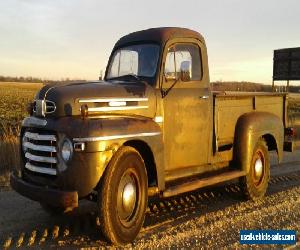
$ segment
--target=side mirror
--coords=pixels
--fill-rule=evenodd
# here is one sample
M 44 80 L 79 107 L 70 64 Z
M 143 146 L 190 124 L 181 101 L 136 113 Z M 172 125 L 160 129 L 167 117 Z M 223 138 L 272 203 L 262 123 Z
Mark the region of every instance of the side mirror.
M 166 71 L 165 70 L 164 75 L 166 81 L 171 81 L 172 79 L 172 81 L 176 80 L 176 73 L 174 72 L 170 72 Z
M 180 77 L 181 81 L 186 82 L 191 80 L 191 62 L 189 61 L 182 61 L 180 67 Z

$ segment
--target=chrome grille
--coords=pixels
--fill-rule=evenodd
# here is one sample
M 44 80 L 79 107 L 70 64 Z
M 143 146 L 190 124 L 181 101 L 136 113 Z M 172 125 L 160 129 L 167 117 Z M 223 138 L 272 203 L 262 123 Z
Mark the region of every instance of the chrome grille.
M 53 132 L 45 131 L 26 131 L 23 136 L 22 145 L 24 153 L 25 163 L 25 168 L 31 171 L 44 174 L 55 175 L 57 174 L 57 136 Z

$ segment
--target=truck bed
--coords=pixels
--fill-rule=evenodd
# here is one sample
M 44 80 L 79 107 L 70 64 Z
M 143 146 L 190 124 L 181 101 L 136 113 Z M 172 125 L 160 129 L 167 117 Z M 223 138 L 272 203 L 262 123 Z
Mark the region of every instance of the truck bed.
M 286 93 L 252 92 L 223 92 L 213 92 L 213 97 L 214 107 L 213 111 L 214 125 L 214 144 L 216 152 L 221 151 L 227 148 L 230 148 L 233 144 L 235 128 L 238 118 L 242 115 L 248 112 L 257 111 L 269 112 L 274 114 L 283 120 L 284 127 L 287 123 L 286 104 L 287 106 L 286 97 Z

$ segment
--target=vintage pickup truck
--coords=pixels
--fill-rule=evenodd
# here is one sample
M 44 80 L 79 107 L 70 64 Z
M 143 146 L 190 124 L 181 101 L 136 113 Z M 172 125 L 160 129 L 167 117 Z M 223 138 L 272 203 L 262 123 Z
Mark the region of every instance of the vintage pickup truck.
M 20 171 L 13 173 L 11 177 L 11 186 L 22 195 L 41 203 L 42 207 L 51 212 L 63 212 L 77 207 L 79 199 L 89 199 L 97 201 L 102 231 L 107 240 L 115 244 L 121 244 L 133 241 L 142 227 L 149 196 L 157 196 L 161 199 L 222 182 L 238 179 L 246 197 L 253 200 L 262 198 L 266 192 L 270 175 L 270 165 L 268 151 L 276 151 L 280 162 L 284 148 L 292 149 L 293 128 L 289 128 L 287 113 L 287 95 L 283 93 L 251 93 L 211 92 L 210 85 L 207 50 L 204 39 L 198 32 L 182 28 L 154 28 L 129 34 L 123 37 L 115 44 L 107 65 L 104 81 L 82 82 L 44 86 L 36 95 L 29 109 L 30 115 L 23 122 L 21 133 L 21 152 L 23 163 Z

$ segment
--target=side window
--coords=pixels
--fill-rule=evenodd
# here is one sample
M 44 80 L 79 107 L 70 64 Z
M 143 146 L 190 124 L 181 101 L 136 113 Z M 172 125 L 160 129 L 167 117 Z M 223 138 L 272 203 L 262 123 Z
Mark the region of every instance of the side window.
M 188 74 L 191 81 L 196 80 L 202 80 L 202 65 L 200 55 L 200 50 L 198 46 L 193 44 L 178 44 L 169 48 L 166 58 L 165 65 L 165 75 L 166 79 L 178 79 L 182 71 Z

